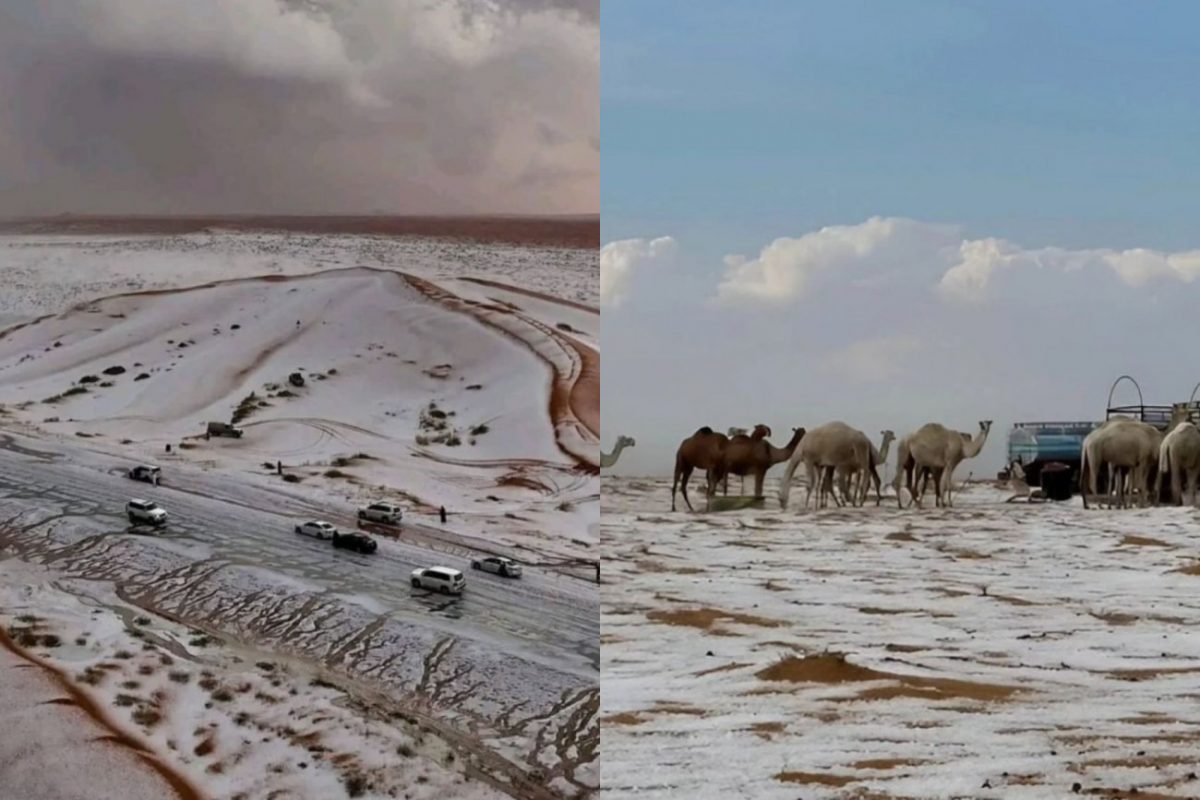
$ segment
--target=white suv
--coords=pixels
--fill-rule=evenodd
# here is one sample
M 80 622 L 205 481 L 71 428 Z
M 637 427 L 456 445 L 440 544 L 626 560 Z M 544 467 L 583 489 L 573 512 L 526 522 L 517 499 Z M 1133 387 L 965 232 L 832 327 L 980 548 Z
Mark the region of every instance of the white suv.
M 373 503 L 358 511 L 358 519 L 392 525 L 397 525 L 401 522 L 402 510 L 400 506 L 386 503 Z
M 411 582 L 413 587 L 422 588 L 438 591 L 444 594 L 461 594 L 465 588 L 465 577 L 461 571 L 447 567 L 439 567 L 417 568 L 411 574 Z
M 318 539 L 332 539 L 338 531 L 332 524 L 322 521 L 309 521 L 295 527 L 295 533 L 314 537 Z
M 158 526 L 167 523 L 167 512 L 152 501 L 137 499 L 131 499 L 126 506 L 126 512 L 131 522 L 135 523 L 142 522 Z

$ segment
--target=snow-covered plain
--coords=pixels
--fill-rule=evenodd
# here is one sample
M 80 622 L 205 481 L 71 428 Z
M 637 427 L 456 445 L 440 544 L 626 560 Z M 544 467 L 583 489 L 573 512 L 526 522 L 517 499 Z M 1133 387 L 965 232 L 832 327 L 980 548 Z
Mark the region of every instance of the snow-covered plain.
M 598 332 L 596 252 L 404 238 L 215 232 L 182 236 L 0 236 L 0 362 L 0 429 L 5 429 L 0 557 L 17 556 L 48 572 L 30 583 L 14 583 L 0 610 L 12 617 L 21 611 L 64 638 L 89 626 L 80 601 L 113 624 L 112 636 L 93 638 L 85 654 L 67 647 L 43 655 L 83 670 L 104 663 L 102 677 L 130 666 L 112 654 L 131 633 L 135 608 L 167 627 L 171 619 L 292 665 L 299 675 L 320 672 L 344 690 L 314 703 L 235 704 L 233 725 L 256 727 L 255 734 L 216 759 L 187 757 L 182 730 L 195 723 L 193 739 L 220 704 L 143 674 L 148 699 L 116 703 L 125 714 L 151 703 L 168 721 L 147 731 L 156 754 L 181 761 L 214 796 L 265 796 L 278 789 L 296 797 L 354 796 L 346 779 L 362 772 L 374 796 L 491 796 L 495 788 L 520 797 L 582 796 L 598 785 L 598 588 L 592 582 L 598 528 Z M 364 559 L 291 534 L 291 523 L 318 517 L 352 529 L 355 508 L 373 500 L 394 500 L 407 508 L 399 536 L 376 528 L 380 554 Z M 465 601 L 435 603 L 407 590 L 408 570 L 438 562 L 469 570 L 470 558 L 495 551 L 532 564 L 519 583 L 473 574 Z M 340 758 L 320 782 L 299 763 L 307 747 L 280 733 L 284 712 L 335 731 L 343 750 L 365 751 L 359 759 Z M 166 537 L 140 537 L 120 520 L 122 497 L 141 494 L 159 500 L 174 513 Z M 364 718 L 382 710 L 416 720 L 426 747 L 406 744 L 409 727 L 365 746 L 351 735 L 375 739 Z M 259 686 L 267 677 L 206 649 L 207 683 Z M 139 461 L 162 465 L 165 486 L 140 488 L 117 475 Z M 203 438 L 205 421 L 229 421 L 238 408 L 244 439 Z M 396 746 L 412 764 L 389 768 L 386 749 Z M 105 678 L 106 698 L 125 681 Z M 302 701 L 309 689 L 288 679 Z
M 603 795 L 616 798 L 1056 798 L 1086 795 L 1150 798 L 1199 796 L 1200 602 L 1200 519 L 1195 509 L 1161 508 L 1127 511 L 1084 511 L 1079 504 L 1005 504 L 1006 493 L 978 484 L 957 495 L 955 509 L 898 510 L 893 496 L 880 508 L 797 512 L 769 499 L 766 508 L 707 514 L 670 513 L 669 480 L 605 478 L 603 500 L 602 675 Z

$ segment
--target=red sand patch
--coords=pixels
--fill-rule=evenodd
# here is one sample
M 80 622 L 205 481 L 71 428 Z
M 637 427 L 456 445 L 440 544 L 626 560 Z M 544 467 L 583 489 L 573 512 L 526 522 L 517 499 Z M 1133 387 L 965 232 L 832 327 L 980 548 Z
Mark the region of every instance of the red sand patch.
M 785 624 L 779 621 L 750 615 L 710 608 L 700 608 L 671 611 L 654 610 L 647 614 L 647 618 L 653 621 L 675 626 L 691 627 L 703 630 L 711 630 L 714 623 L 721 621 L 727 621 L 745 625 L 751 625 L 770 628 L 780 627 Z
M 929 678 L 882 672 L 850 663 L 842 654 L 825 654 L 803 658 L 787 657 L 755 674 L 758 678 L 769 681 L 834 685 L 848 683 L 882 681 L 897 682 L 898 686 L 874 688 L 861 692 L 855 699 L 877 700 L 910 697 L 935 700 L 948 699 L 967 699 L 988 702 L 1004 701 L 1019 690 L 1013 687 L 939 678 Z
M 842 787 L 859 779 L 851 776 L 842 776 L 825 773 L 812 773 L 793 771 L 788 771 L 775 774 L 776 780 L 787 783 L 830 786 L 835 787 Z

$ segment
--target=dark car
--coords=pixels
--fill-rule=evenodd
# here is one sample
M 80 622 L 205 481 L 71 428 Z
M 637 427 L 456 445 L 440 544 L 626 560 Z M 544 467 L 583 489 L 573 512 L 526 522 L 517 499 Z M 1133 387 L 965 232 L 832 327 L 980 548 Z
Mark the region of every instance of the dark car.
M 373 553 L 377 550 L 378 544 L 375 540 L 363 534 L 357 533 L 349 533 L 343 534 L 335 531 L 332 538 L 333 547 L 353 550 L 362 553 Z

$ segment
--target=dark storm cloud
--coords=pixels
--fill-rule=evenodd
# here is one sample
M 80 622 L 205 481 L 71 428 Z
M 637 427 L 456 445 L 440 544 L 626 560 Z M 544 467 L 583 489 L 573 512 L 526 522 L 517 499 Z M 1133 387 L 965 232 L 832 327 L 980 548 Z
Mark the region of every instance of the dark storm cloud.
M 0 188 L 0 215 L 82 212 L 194 213 L 205 212 L 592 212 L 598 207 L 598 2 L 516 0 L 503 4 L 452 0 L 439 5 L 416 0 L 365 0 L 341 4 L 269 0 L 112 0 L 101 5 L 75 0 L 43 0 L 0 7 Z

